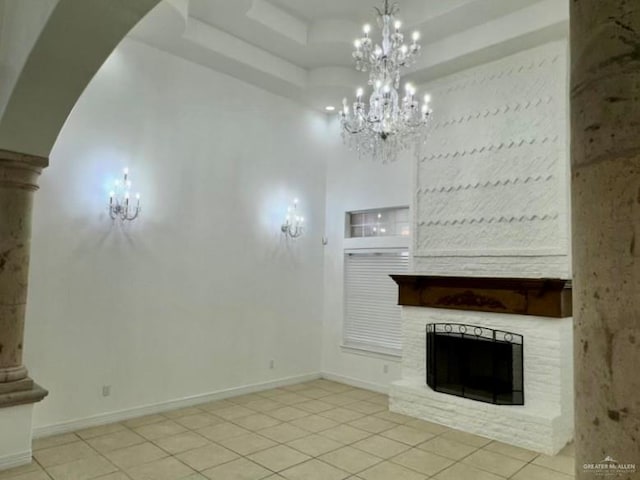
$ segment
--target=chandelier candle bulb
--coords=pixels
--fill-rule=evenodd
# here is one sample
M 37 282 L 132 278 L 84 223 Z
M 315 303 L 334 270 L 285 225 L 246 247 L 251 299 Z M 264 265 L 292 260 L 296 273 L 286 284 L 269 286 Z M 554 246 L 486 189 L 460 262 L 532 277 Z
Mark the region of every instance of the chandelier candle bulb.
M 405 90 L 408 97 L 413 98 L 416 92 L 415 88 L 409 83 L 408 82 L 405 86 Z

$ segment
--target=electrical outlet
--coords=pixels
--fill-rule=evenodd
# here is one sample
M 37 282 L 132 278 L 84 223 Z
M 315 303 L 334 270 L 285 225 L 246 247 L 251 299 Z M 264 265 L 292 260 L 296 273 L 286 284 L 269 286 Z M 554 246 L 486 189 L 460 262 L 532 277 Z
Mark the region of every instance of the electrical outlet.
M 275 360 L 271 359 L 273 360 L 270 360 L 269 367 L 270 369 L 274 369 L 275 367 Z
M 384 364 L 383 369 L 383 373 L 386 374 L 388 373 L 389 369 L 388 365 L 386 364 Z
M 103 386 L 102 387 L 102 396 L 105 397 L 109 397 L 111 394 L 111 385 L 105 385 Z

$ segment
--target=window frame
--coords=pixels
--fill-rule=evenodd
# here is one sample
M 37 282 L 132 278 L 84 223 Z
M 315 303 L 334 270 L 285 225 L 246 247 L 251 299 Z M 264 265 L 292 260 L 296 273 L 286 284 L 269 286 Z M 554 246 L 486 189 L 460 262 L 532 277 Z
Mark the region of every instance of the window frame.
M 345 230 L 344 235 L 345 239 L 372 239 L 391 238 L 398 239 L 411 237 L 411 214 L 410 207 L 406 205 L 397 206 L 358 210 L 349 211 L 345 212 Z M 354 215 L 361 215 L 365 218 L 370 215 L 382 215 L 387 214 L 393 215 L 393 233 L 385 234 L 365 235 L 353 236 L 353 227 L 359 227 L 364 231 L 369 227 L 373 226 L 376 222 L 366 222 L 358 224 L 353 224 L 352 219 Z M 398 224 L 406 224 L 406 234 L 402 234 L 402 229 L 398 229 Z M 401 215 L 406 215 L 406 220 L 400 222 L 397 218 Z M 389 228 L 390 224 L 385 226 Z

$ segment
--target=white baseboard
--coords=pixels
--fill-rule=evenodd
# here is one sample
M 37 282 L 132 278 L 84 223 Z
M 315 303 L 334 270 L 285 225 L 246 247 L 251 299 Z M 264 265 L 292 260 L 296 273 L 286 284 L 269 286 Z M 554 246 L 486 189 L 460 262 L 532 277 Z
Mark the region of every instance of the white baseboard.
M 32 453 L 31 449 L 27 450 L 27 451 L 15 454 L 0 457 L 0 472 L 6 470 L 30 464 L 32 461 Z
M 237 396 L 314 380 L 322 377 L 321 373 L 311 373 L 254 384 L 231 388 L 210 393 L 196 395 L 179 399 L 112 412 L 105 413 L 85 418 L 54 424 L 36 427 L 33 430 L 33 438 L 39 438 L 71 432 L 86 428 L 94 427 L 122 421 L 134 418 L 153 414 Z
M 339 374 L 328 372 L 323 371 L 321 374 L 322 378 L 333 381 L 377 392 L 379 393 L 388 394 L 391 386 L 361 380 Z

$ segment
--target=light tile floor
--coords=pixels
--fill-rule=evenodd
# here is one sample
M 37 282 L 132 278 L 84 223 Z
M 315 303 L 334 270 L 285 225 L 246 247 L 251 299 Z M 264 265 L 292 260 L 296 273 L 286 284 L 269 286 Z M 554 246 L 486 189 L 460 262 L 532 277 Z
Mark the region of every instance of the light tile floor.
M 30 465 L 0 473 L 0 480 L 247 480 L 270 479 L 306 480 L 425 480 L 569 480 L 573 478 L 574 455 L 571 446 L 551 457 L 390 412 L 384 395 L 325 380 L 315 381 L 261 392 L 43 439 L 34 441 L 34 462 Z

